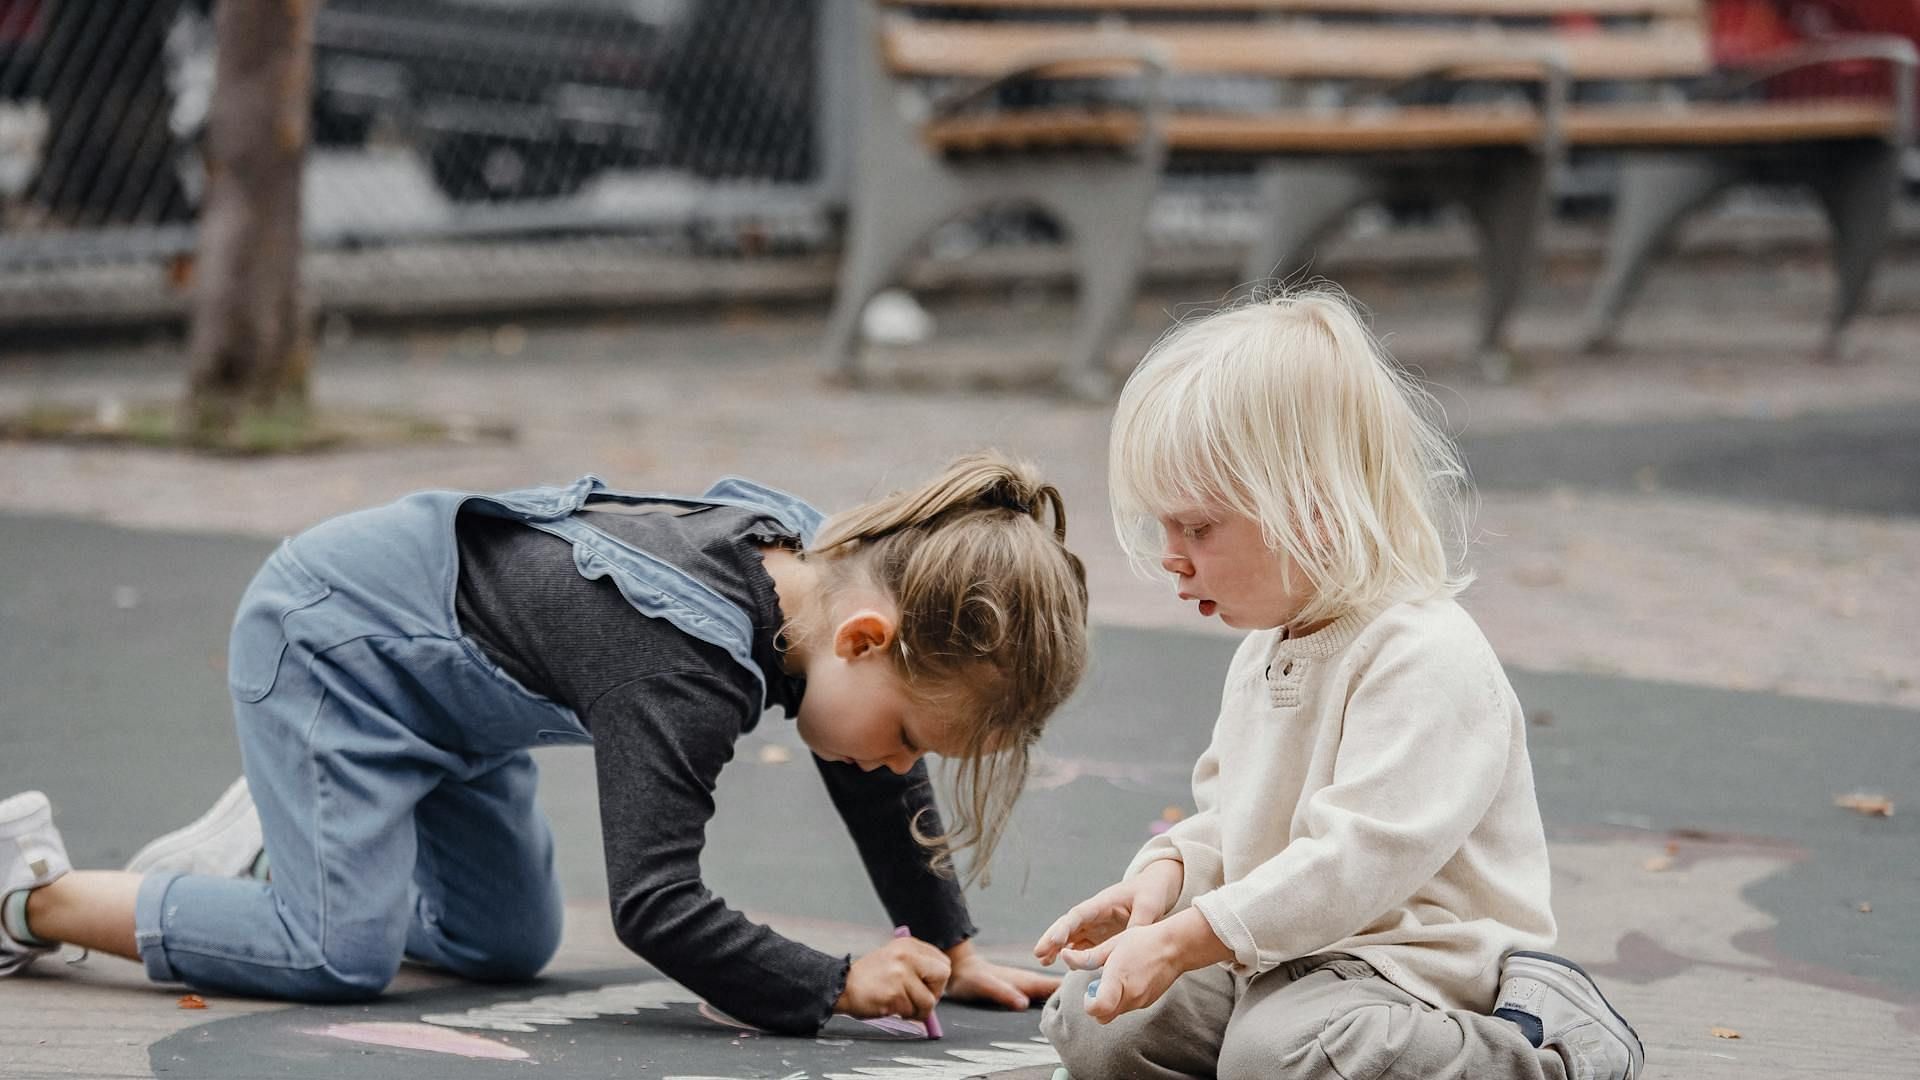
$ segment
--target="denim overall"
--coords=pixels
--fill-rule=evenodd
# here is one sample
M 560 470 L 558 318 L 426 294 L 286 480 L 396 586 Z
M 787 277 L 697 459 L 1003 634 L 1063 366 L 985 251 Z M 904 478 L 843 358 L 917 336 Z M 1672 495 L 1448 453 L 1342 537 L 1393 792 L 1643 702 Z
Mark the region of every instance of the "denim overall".
M 272 870 L 271 883 L 180 874 L 151 874 L 141 885 L 136 906 L 136 939 L 149 976 L 211 990 L 305 1001 L 351 1000 L 375 995 L 389 983 L 404 956 L 482 980 L 531 977 L 557 950 L 563 915 L 549 825 L 535 803 L 536 771 L 530 747 L 592 742 L 572 710 L 523 688 L 463 634 L 454 612 L 459 569 L 454 520 L 461 509 L 509 518 L 571 542 L 581 575 L 611 579 L 635 609 L 727 651 L 759 681 L 749 615 L 692 576 L 588 524 L 575 513 L 594 504 L 740 507 L 766 513 L 809 543 L 822 515 L 791 495 L 729 477 L 698 498 L 612 492 L 591 475 L 571 485 L 488 495 L 430 491 L 328 521 L 285 542 L 265 563 L 240 601 L 231 640 L 228 674 L 246 775 L 260 817 Z

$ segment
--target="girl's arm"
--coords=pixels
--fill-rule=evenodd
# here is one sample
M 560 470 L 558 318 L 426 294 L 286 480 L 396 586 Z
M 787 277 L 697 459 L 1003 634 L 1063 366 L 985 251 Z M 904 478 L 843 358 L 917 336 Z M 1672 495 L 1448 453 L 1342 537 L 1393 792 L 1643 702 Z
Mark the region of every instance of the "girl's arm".
M 938 873 L 929 866 L 932 853 L 912 835 L 916 817 L 922 834 L 937 835 L 944 831 L 924 759 L 903 775 L 883 768 L 864 773 L 857 766 L 813 758 L 864 863 L 867 873 L 893 925 L 910 926 L 914 937 L 947 951 L 976 934 L 956 877 Z
M 730 760 L 745 720 L 759 712 L 749 679 L 728 679 L 733 662 L 722 655 L 707 669 L 656 674 L 622 685 L 595 702 L 586 716 L 594 741 L 612 915 L 619 939 L 650 964 L 730 1015 L 768 1030 L 812 1035 L 829 1019 L 845 984 L 851 959 L 827 954 L 786 938 L 729 907 L 702 883 L 699 864 L 707 824 L 715 812 L 713 793 L 721 768 Z

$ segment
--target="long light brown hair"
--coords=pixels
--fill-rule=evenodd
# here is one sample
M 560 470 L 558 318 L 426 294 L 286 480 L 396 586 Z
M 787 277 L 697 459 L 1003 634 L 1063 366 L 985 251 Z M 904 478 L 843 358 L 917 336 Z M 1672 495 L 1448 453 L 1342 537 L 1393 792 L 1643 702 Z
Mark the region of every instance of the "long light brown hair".
M 981 880 L 1028 774 L 1031 751 L 1048 718 L 1074 690 L 1087 664 L 1087 595 L 1084 565 L 1066 546 L 1066 513 L 1060 492 L 1030 465 L 991 451 L 956 458 L 940 475 L 919 488 L 898 492 L 835 516 L 825 523 L 805 557 L 819 567 L 828 590 L 857 579 L 883 590 L 897 606 L 899 619 L 891 656 L 910 698 L 941 712 L 951 726 L 957 800 L 952 827 L 938 837 L 915 831 L 933 849 L 935 866 L 948 867 L 955 852 L 970 852 L 967 880 Z

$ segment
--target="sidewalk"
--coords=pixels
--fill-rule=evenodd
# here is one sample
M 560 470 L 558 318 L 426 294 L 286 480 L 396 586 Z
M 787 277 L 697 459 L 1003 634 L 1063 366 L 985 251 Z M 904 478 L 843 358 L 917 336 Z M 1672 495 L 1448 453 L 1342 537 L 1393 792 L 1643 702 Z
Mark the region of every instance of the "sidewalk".
M 1585 281 L 1569 270 L 1543 281 L 1517 331 L 1532 366 L 1508 386 L 1488 386 L 1456 362 L 1476 294 L 1466 276 L 1359 274 L 1347 279 L 1399 356 L 1431 377 L 1483 486 L 1477 583 L 1464 599 L 1508 664 L 1533 719 L 1533 752 L 1552 841 L 1563 949 L 1593 968 L 1648 1042 L 1652 1077 L 1912 1077 L 1920 1062 L 1920 883 L 1913 876 L 1920 711 L 1920 330 L 1920 262 L 1889 265 L 1845 367 L 1810 364 L 1827 282 L 1817 263 L 1721 258 L 1660 275 L 1620 357 L 1582 358 L 1563 351 Z M 692 488 L 734 471 L 800 492 L 831 510 L 924 476 L 953 453 L 987 443 L 1035 459 L 1067 492 L 1072 541 L 1088 562 L 1102 665 L 1083 699 L 1055 724 L 1000 884 L 975 898 L 986 946 L 1012 960 L 1053 913 L 1118 868 L 1162 805 L 1185 804 L 1184 769 L 1203 740 L 1230 638 L 1123 565 L 1103 515 L 1106 411 L 1009 391 L 1065 341 L 1070 313 L 1042 296 L 943 304 L 933 344 L 877 358 L 888 385 L 863 394 L 823 387 L 812 364 L 820 314 L 732 306 L 700 322 L 659 317 L 336 339 L 316 360 L 319 399 L 515 421 L 518 442 L 247 462 L 106 449 L 0 444 L 0 681 L 0 730 L 25 734 L 0 756 L 0 787 L 45 786 L 78 853 L 102 865 L 212 796 L 237 765 L 223 721 L 217 663 L 232 598 L 274 538 L 331 515 L 430 485 L 494 489 L 597 472 L 619 487 Z M 586 754 L 543 759 L 572 912 L 555 990 L 483 991 L 408 972 L 405 990 L 357 1018 L 225 999 L 189 1012 L 123 962 L 95 959 L 61 976 L 0 983 L 0 1076 L 244 1075 L 246 1066 L 287 1075 L 479 1075 L 524 1063 L 302 1035 L 356 1022 L 401 1024 L 539 995 L 651 984 L 607 930 Z M 714 881 L 731 900 L 826 948 L 870 948 L 885 928 L 845 854 L 799 855 L 759 838 L 753 813 L 786 813 L 801 836 L 836 828 L 802 768 L 761 762 L 756 742 L 724 781 L 742 809 L 716 822 Z M 705 1038 L 699 1059 L 624 1049 L 687 1045 L 684 1004 L 521 1033 L 451 1028 L 525 1050 L 555 1075 L 833 1076 L 856 1047 Z M 0 357 L 0 405 L 171 395 L 183 382 L 176 349 L 156 347 Z M 883 1075 L 1049 1077 L 1044 1062 L 955 1055 L 1023 1040 L 957 1010 L 958 1042 L 888 1052 L 946 1064 Z M 1832 806 L 1832 797 L 1864 788 L 1894 798 L 1895 817 L 1870 819 Z M 1143 300 L 1129 345 L 1140 351 L 1183 296 Z

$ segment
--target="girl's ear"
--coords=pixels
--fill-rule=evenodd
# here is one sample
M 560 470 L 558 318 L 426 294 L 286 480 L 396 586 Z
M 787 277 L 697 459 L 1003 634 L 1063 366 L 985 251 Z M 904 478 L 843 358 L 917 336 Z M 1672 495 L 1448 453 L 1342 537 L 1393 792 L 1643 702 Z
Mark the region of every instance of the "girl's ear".
M 861 609 L 846 617 L 837 627 L 833 639 L 834 655 L 843 660 L 851 660 L 875 653 L 884 654 L 892 645 L 896 632 L 896 625 L 886 614 L 874 609 Z

